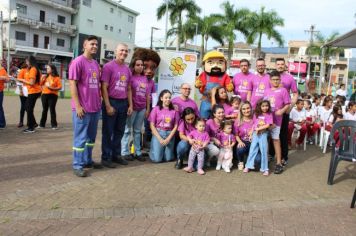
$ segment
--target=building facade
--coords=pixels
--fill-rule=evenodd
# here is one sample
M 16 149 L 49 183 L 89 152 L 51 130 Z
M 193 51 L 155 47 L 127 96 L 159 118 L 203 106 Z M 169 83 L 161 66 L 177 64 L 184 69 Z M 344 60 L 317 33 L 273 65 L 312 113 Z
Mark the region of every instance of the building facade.
M 120 4 L 121 1 L 105 0 L 73 0 L 73 7 L 77 10 L 77 14 L 73 15 L 73 24 L 77 26 L 77 33 L 72 40 L 72 46 L 75 56 L 79 55 L 82 51 L 83 39 L 87 35 L 96 35 L 99 39 L 99 48 L 97 56 L 97 60 L 102 64 L 114 58 L 115 50 L 116 47 L 119 42 L 126 43 L 129 47 L 129 54 L 127 61 L 131 60 L 131 58 L 135 45 L 136 17 L 140 14 Z

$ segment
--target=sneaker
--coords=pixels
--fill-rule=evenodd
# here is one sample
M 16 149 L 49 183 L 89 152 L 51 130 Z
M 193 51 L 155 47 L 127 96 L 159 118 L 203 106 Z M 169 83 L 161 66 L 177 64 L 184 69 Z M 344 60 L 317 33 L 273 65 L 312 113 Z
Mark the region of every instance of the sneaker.
M 112 161 L 121 165 L 128 165 L 128 162 L 124 159 L 121 157 L 117 157 L 119 158 L 114 158 Z
M 223 168 L 226 173 L 230 173 L 231 171 L 229 167 L 226 166 Z
M 38 125 L 34 127 L 36 128 L 34 129 L 44 129 L 46 127 L 44 126 L 39 125 L 38 127 Z
M 84 168 L 95 169 L 101 169 L 104 167 L 100 164 L 95 162 L 92 162 L 92 163 L 84 165 Z
M 23 127 L 24 126 L 22 122 L 19 122 L 17 126 L 19 128 Z
M 315 143 L 311 140 L 309 140 L 309 144 L 312 145 Z
M 178 159 L 177 160 L 175 166 L 176 169 L 182 169 L 183 167 L 183 161 Z
M 111 161 L 102 160 L 101 163 L 102 166 L 109 168 L 116 168 L 117 167 L 116 164 L 115 164 Z
M 263 174 L 263 176 L 269 176 L 269 171 L 264 171 Z
M 52 126 L 51 129 L 54 130 L 58 130 L 58 127 L 56 126 Z
M 277 164 L 275 167 L 274 174 L 281 174 L 283 171 L 283 166 L 281 164 Z
M 23 133 L 33 133 L 36 131 L 33 129 L 28 128 L 24 130 L 23 129 Z
M 284 168 L 285 167 L 288 165 L 288 161 L 284 160 L 283 159 L 281 164 Z
M 199 175 L 205 175 L 205 173 L 202 169 L 198 169 L 197 172 Z
M 243 170 L 243 173 L 248 173 L 249 171 L 249 169 L 245 167 Z
M 139 161 L 143 162 L 147 160 L 146 159 L 143 155 L 136 155 L 135 158 Z
M 192 173 L 193 171 L 193 169 L 187 166 L 187 168 L 186 166 L 183 170 L 189 173 Z
M 241 170 L 241 172 L 244 168 L 244 163 L 243 162 L 239 162 L 238 165 L 238 170 Z
M 134 157 L 131 155 L 126 155 L 122 157 L 124 159 L 128 161 L 134 161 Z
M 87 177 L 87 172 L 85 170 L 81 169 L 74 169 L 73 171 L 76 176 L 79 177 Z
M 0 127 L 0 130 L 4 130 L 6 128 L 4 127 Z
M 217 170 L 221 170 L 221 166 L 222 168 L 221 164 L 217 164 L 216 169 Z

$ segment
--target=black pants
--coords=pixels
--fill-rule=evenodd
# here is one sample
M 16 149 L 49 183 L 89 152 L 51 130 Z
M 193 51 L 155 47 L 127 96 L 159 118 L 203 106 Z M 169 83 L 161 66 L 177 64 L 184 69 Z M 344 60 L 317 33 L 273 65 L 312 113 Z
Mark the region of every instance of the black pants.
M 20 108 L 20 120 L 19 122 L 23 124 L 24 122 L 24 117 L 26 109 L 26 105 L 27 97 L 23 96 L 19 96 L 21 105 Z
M 55 109 L 58 98 L 58 96 L 54 94 L 42 94 L 41 98 L 43 110 L 42 112 L 42 116 L 40 121 L 40 125 L 41 127 L 45 127 L 46 121 L 47 120 L 48 108 L 50 109 L 51 121 L 51 127 L 57 127 L 56 112 L 56 110 Z
M 281 154 L 282 160 L 288 161 L 288 130 L 289 118 L 289 114 L 283 114 L 282 122 L 280 132 L 280 136 L 279 134 L 281 149 Z M 271 156 L 275 156 L 275 152 L 272 139 L 270 139 L 269 146 L 269 153 Z
M 36 122 L 34 114 L 34 110 L 37 99 L 41 96 L 41 93 L 37 93 L 33 94 L 29 94 L 27 98 L 26 105 L 27 118 L 28 124 L 28 128 L 30 129 L 34 129 L 35 127 Z

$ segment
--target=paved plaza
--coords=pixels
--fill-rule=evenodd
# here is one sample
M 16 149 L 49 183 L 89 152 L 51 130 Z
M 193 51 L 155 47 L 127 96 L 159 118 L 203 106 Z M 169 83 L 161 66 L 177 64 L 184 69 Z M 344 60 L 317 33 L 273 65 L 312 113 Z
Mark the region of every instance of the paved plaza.
M 318 147 L 308 145 L 307 151 L 300 150 L 291 152 L 289 166 L 282 175 L 262 176 L 259 172 L 243 173 L 235 169 L 229 174 L 222 171 L 209 170 L 205 176 L 199 176 L 195 173 L 190 174 L 173 169 L 174 163 L 153 164 L 149 162 L 130 162 L 128 166 L 120 166 L 114 169 L 91 170 L 89 178 L 79 178 L 73 175 L 71 167 L 71 157 L 72 137 L 70 99 L 60 99 L 57 106 L 59 130 L 42 129 L 33 134 L 24 134 L 17 128 L 19 108 L 19 97 L 7 95 L 4 99 L 4 106 L 8 127 L 0 132 L 0 235 L 351 235 L 356 235 L 356 209 L 350 209 L 351 198 L 356 185 L 356 164 L 340 162 L 335 178 L 335 184 L 331 186 L 326 184 L 330 157 L 330 151 L 323 155 Z M 99 129 L 94 152 L 95 161 L 100 162 L 101 130 Z M 38 99 L 35 112 L 37 121 L 39 122 L 42 103 Z

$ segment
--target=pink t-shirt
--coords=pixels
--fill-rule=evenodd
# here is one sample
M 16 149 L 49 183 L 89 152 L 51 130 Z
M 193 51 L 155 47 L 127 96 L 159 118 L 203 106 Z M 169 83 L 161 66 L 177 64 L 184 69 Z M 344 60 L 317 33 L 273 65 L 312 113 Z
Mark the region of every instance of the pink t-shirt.
M 281 84 L 282 84 L 284 88 L 286 88 L 288 93 L 292 92 L 293 93 L 297 93 L 298 91 L 297 85 L 295 80 L 294 79 L 292 75 L 286 72 L 285 72 L 281 74 Z
M 271 88 L 265 91 L 264 99 L 265 99 L 269 100 L 271 105 L 271 109 L 273 113 L 274 118 L 274 122 L 277 126 L 281 126 L 282 120 L 282 116 L 279 116 L 275 115 L 275 111 L 276 111 L 291 103 L 291 99 L 289 94 L 287 90 L 285 88 L 281 87 L 276 89 Z
M 228 110 L 232 109 L 231 108 L 231 105 L 230 105 L 226 103 L 221 103 L 218 105 L 221 105 L 224 109 L 224 114 L 226 115 Z
M 216 135 L 220 129 L 220 124 L 216 124 L 213 118 L 211 119 L 209 119 L 206 123 L 206 130 L 208 133 L 210 137 L 216 137 Z
M 229 108 L 224 110 L 225 115 L 238 115 L 239 111 L 239 109 L 237 108 L 235 108 L 231 106 Z
M 241 101 L 246 101 L 247 99 L 247 95 L 248 91 L 252 91 L 252 81 L 254 77 L 254 74 L 251 73 L 245 74 L 241 72 L 239 73 L 238 73 L 233 77 L 234 93 L 235 94 L 240 96 L 241 97 Z
M 257 117 L 254 114 L 253 119 L 253 127 L 254 129 L 256 128 L 260 128 L 258 127 L 263 126 L 267 124 L 268 124 L 272 125 L 273 123 L 273 115 L 270 113 L 264 113 L 266 114 L 262 114 Z
M 184 100 L 179 96 L 174 98 L 171 101 L 175 108 L 179 113 L 180 117 L 181 116 L 185 108 L 189 107 L 193 109 L 194 110 L 196 115 L 199 116 L 199 111 L 197 105 L 194 100 L 193 100 L 189 98 L 186 100 Z
M 195 129 L 194 125 L 185 123 L 184 120 L 180 120 L 179 123 L 178 128 L 178 132 L 182 133 L 187 136 L 188 134 L 194 130 L 195 130 Z
M 133 75 L 131 78 L 132 99 L 133 101 L 133 109 L 136 111 L 140 111 L 146 108 L 147 99 L 147 95 L 151 95 L 151 91 L 149 89 L 147 77 L 142 75 Z
M 128 95 L 127 93 L 129 84 L 131 83 L 131 77 L 132 75 L 130 70 L 128 66 L 124 64 L 123 65 L 119 65 L 115 60 L 113 60 L 104 65 L 102 73 L 102 81 L 108 83 L 108 94 L 110 98 L 119 99 L 127 99 Z
M 233 134 L 226 134 L 222 131 L 218 133 L 216 137 L 220 142 L 223 147 L 231 144 L 234 142 L 235 142 L 235 138 Z
M 235 121 L 234 126 L 234 131 L 235 135 L 239 136 L 241 140 L 245 141 L 249 141 L 249 138 L 253 131 L 253 119 L 249 120 L 251 121 L 244 121 L 241 123 L 240 124 L 238 120 Z
M 175 110 L 169 110 L 168 108 L 164 108 L 160 109 L 159 106 L 155 106 L 152 110 L 149 117 L 149 121 L 152 122 L 157 129 L 168 130 L 172 130 L 176 124 L 177 125 L 178 125 L 179 117 L 178 112 Z
M 100 85 L 99 87 L 100 81 L 100 70 L 99 65 L 95 59 L 89 60 L 82 55 L 72 61 L 69 67 L 69 80 L 73 80 L 77 81 L 77 86 L 78 96 L 79 102 L 85 111 L 90 113 L 92 112 L 96 112 L 100 111 L 101 107 L 101 102 Z M 73 98 L 71 102 L 73 112 L 75 110 L 75 104 Z
M 251 104 L 253 109 L 255 109 L 256 105 L 259 100 L 263 98 L 265 90 L 271 87 L 270 82 L 270 78 L 269 74 L 266 73 L 262 76 L 258 74 L 256 75 L 252 82 L 252 89 Z
M 192 131 L 188 134 L 189 139 L 190 138 L 195 140 L 198 144 L 198 145 L 202 146 L 204 143 L 209 142 L 210 142 L 210 138 L 208 133 L 206 131 L 202 132 L 197 131 L 199 130 L 194 130 Z

